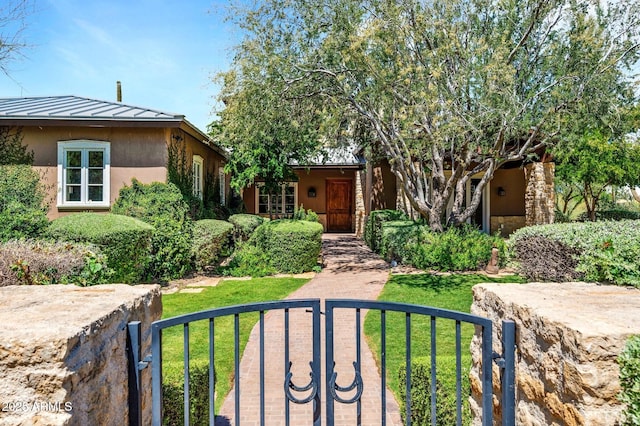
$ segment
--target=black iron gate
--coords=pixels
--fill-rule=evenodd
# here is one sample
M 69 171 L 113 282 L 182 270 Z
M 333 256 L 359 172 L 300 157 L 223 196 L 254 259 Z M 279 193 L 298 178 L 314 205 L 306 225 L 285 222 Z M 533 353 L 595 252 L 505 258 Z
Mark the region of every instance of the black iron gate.
M 214 425 L 216 348 L 215 323 L 217 318 L 233 316 L 234 380 L 233 396 L 235 403 L 232 423 L 238 425 L 249 407 L 243 407 L 240 393 L 244 391 L 240 370 L 241 356 L 240 315 L 258 312 L 258 324 L 254 330 L 259 340 L 258 406 L 260 410 L 249 424 L 274 424 L 266 420 L 265 394 L 273 389 L 264 379 L 275 369 L 271 361 L 265 365 L 265 345 L 281 347 L 283 373 L 279 380 L 283 417 L 277 424 L 301 424 L 299 419 L 292 421 L 290 411 L 292 405 L 310 405 L 309 416 L 303 423 L 318 426 L 323 422 L 322 410 L 327 426 L 333 426 L 336 421 L 335 405 L 355 405 L 355 424 L 362 424 L 363 393 L 368 384 L 363 380 L 362 361 L 362 335 L 363 311 L 379 316 L 379 329 L 380 333 L 378 361 L 380 373 L 380 413 L 379 424 L 387 425 L 387 363 L 388 315 L 403 315 L 405 381 L 404 388 L 404 423 L 410 426 L 412 417 L 412 375 L 414 346 L 426 343 L 430 368 L 430 400 L 431 424 L 436 425 L 438 390 L 438 330 L 445 321 L 450 323 L 455 342 L 455 378 L 456 424 L 462 424 L 463 400 L 469 397 L 462 390 L 462 324 L 471 324 L 476 327 L 476 335 L 481 337 L 481 356 L 480 365 L 482 425 L 493 425 L 493 381 L 492 367 L 495 362 L 501 369 L 502 392 L 501 413 L 503 425 L 515 425 L 515 394 L 514 385 L 515 327 L 512 321 L 504 321 L 502 325 L 502 354 L 493 353 L 492 322 L 488 319 L 464 313 L 424 306 L 388 302 L 336 299 L 325 301 L 325 312 L 320 312 L 320 299 L 308 299 L 270 302 L 233 306 L 204 311 L 154 322 L 151 327 L 152 341 L 151 354 L 141 360 L 139 321 L 129 325 L 132 366 L 130 370 L 130 424 L 142 424 L 140 405 L 140 371 L 150 365 L 152 372 L 152 425 L 163 425 L 162 388 L 162 331 L 171 327 L 182 327 L 184 382 L 183 390 L 184 425 L 190 424 L 190 351 L 192 346 L 203 342 L 190 342 L 190 325 L 199 321 L 208 322 L 208 390 L 209 424 Z M 294 377 L 292 357 L 289 350 L 292 345 L 291 330 L 301 326 L 300 312 L 304 312 L 310 328 L 310 349 L 307 361 L 309 378 L 300 386 L 300 376 Z M 342 345 L 335 340 L 338 332 L 344 340 L 345 315 L 353 316 L 352 337 L 345 337 L 355 345 L 355 354 L 341 354 Z M 283 333 L 282 340 L 267 341 L 265 334 L 265 315 L 281 315 L 275 320 Z M 346 361 L 353 366 L 345 382 L 345 370 L 338 371 L 335 364 Z M 415 342 L 415 328 L 424 329 L 427 342 Z M 321 369 L 321 349 L 325 342 L 325 359 L 324 378 Z M 327 389 L 323 395 L 322 382 Z M 320 331 L 324 325 L 324 336 Z

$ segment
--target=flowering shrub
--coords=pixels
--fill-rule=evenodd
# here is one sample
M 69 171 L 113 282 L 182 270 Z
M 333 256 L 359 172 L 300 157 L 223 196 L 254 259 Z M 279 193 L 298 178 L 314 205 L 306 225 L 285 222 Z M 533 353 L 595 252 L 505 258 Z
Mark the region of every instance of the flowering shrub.
M 545 225 L 522 228 L 511 235 L 509 246 L 511 257 L 519 263 L 519 273 L 530 279 L 551 280 L 558 280 L 557 268 L 563 268 L 562 274 L 568 278 L 627 285 L 640 286 L 640 222 L 635 220 L 625 220 L 621 221 L 607 221 Z M 554 247 L 554 252 L 550 251 L 549 247 Z

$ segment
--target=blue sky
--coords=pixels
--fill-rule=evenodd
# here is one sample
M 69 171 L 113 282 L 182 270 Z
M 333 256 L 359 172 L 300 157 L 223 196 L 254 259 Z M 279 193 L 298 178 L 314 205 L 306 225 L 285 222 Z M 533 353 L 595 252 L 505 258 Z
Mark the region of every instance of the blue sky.
M 204 131 L 211 120 L 218 88 L 212 82 L 212 75 L 228 68 L 231 58 L 230 49 L 239 38 L 237 30 L 224 20 L 226 0 L 35 0 L 35 10 L 28 18 L 23 38 L 30 47 L 23 52 L 25 57 L 9 65 L 11 78 L 0 73 L 0 97 L 74 95 L 112 101 L 116 101 L 116 81 L 122 81 L 123 103 L 185 115 L 189 121 Z

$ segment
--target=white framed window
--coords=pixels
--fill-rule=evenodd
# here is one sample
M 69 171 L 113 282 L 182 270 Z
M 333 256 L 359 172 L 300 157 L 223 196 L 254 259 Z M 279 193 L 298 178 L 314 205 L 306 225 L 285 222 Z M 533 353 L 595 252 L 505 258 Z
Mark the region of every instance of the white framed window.
M 265 191 L 264 184 L 258 183 L 256 186 L 256 206 L 258 214 L 294 215 L 293 214 L 297 205 L 297 189 L 298 185 L 297 182 L 291 182 L 286 184 L 282 185 L 281 190 L 275 194 L 270 195 Z
M 59 141 L 57 157 L 58 163 L 58 192 L 57 203 L 58 207 L 68 207 L 75 208 L 82 207 L 95 208 L 99 207 L 107 209 L 110 205 L 110 143 L 101 141 L 79 140 L 75 141 Z
M 198 155 L 194 155 L 193 158 L 193 194 L 202 200 L 203 197 L 203 174 L 204 166 L 203 158 Z
M 224 206 L 225 204 L 226 206 L 226 179 L 224 171 L 222 167 L 220 167 L 218 171 L 219 190 L 220 198 L 220 204 Z

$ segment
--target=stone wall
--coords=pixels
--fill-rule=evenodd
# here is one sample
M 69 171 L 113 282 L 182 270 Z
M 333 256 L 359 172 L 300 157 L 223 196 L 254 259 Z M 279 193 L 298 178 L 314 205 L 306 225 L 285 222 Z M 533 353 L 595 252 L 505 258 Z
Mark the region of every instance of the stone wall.
M 499 231 L 501 236 L 506 237 L 515 231 L 525 226 L 525 216 L 491 216 L 490 221 L 490 233 L 494 234 Z
M 128 425 L 128 365 L 126 347 L 128 322 L 138 320 L 142 322 L 143 355 L 150 351 L 150 322 L 160 319 L 162 309 L 159 286 L 146 285 L 135 286 L 119 285 L 104 285 L 84 288 L 70 285 L 53 285 L 49 286 L 16 286 L 0 287 L 0 384 L 0 404 L 0 425 L 28 424 L 33 425 Z M 148 391 L 141 402 L 145 418 L 150 419 L 151 399 Z M 150 368 L 142 372 L 143 388 L 150 389 Z
M 634 334 L 640 334 L 640 322 L 637 315 L 640 310 L 640 289 L 582 283 L 532 283 L 528 284 L 482 284 L 474 287 L 474 300 L 471 313 L 492 319 L 494 326 L 494 351 L 501 354 L 501 320 L 510 318 L 516 322 L 516 425 L 573 425 L 608 426 L 617 424 L 623 408 L 616 399 L 619 392 L 619 369 L 616 361 L 628 338 Z M 480 424 L 479 395 L 480 384 L 479 380 L 480 348 L 477 335 L 472 344 L 473 368 L 471 375 L 473 397 L 471 403 L 475 416 L 474 424 Z M 499 370 L 494 364 L 494 424 L 501 424 L 499 401 L 500 389 Z
M 549 163 L 535 162 L 524 167 L 526 185 L 525 198 L 526 226 L 554 223 L 555 218 L 555 192 L 554 181 L 555 167 L 554 163 Z

